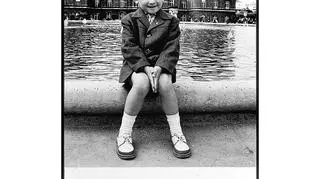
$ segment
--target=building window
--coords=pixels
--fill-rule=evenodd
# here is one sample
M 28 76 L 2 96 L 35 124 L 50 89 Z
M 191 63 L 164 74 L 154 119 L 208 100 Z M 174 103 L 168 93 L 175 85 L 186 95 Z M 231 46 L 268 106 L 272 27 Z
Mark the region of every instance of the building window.
M 164 0 L 162 8 L 167 8 L 168 7 L 168 3 L 169 2 L 165 1 Z
M 214 1 L 213 5 L 214 9 L 218 9 L 218 1 Z
M 182 3 L 182 8 L 185 9 L 186 9 L 186 2 L 184 0 Z
M 174 6 L 174 0 L 170 0 L 169 4 L 169 8 L 170 7 Z
M 206 8 L 206 0 L 202 0 L 202 4 L 201 2 L 202 6 L 201 4 L 202 8 Z
M 134 7 L 138 7 L 138 1 L 134 1 Z
M 231 2 L 227 1 L 225 3 L 225 9 L 230 9 L 230 3 Z
M 107 0 L 107 7 L 112 7 L 112 0 Z
M 75 5 L 77 6 L 81 6 L 83 4 L 79 1 L 81 0 L 76 0 Z
M 99 7 L 99 0 L 95 0 L 95 7 Z

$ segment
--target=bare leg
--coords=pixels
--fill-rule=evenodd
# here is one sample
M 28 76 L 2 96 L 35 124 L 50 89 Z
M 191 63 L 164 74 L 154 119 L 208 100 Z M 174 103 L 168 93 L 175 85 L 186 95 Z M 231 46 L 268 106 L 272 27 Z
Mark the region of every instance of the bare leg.
M 172 135 L 176 133 L 177 134 L 183 135 L 182 130 L 180 124 L 180 118 L 178 108 L 178 104 L 174 89 L 172 83 L 170 74 L 161 74 L 159 80 L 159 92 L 161 97 L 162 107 L 166 115 L 168 123 L 169 123 L 170 131 Z
M 173 87 L 171 79 L 171 76 L 172 75 L 163 73 L 163 74 L 160 75 L 159 82 L 159 91 L 161 99 L 162 105 L 162 107 L 166 115 L 172 115 L 178 113 L 178 103 L 174 88 Z
M 119 130 L 119 134 L 117 138 L 117 145 L 118 147 L 117 152 L 118 156 L 122 159 L 131 159 L 135 158 L 135 154 L 133 145 L 132 144 L 132 139 L 131 135 L 133 126 L 135 122 L 135 119 L 141 108 L 143 104 L 145 96 L 146 96 L 150 88 L 149 80 L 146 74 L 144 73 L 133 73 L 131 77 L 132 85 L 132 87 L 128 94 L 125 104 L 125 107 L 124 112 L 122 118 L 121 125 Z
M 161 74 L 159 80 L 159 92 L 161 97 L 162 105 L 164 111 L 166 115 L 167 119 L 169 125 L 172 138 L 171 139 L 174 146 L 174 155 L 179 158 L 186 158 L 191 156 L 191 152 L 186 140 L 185 136 L 183 134 L 180 123 L 180 119 L 177 99 L 172 83 L 171 79 L 171 75 L 167 74 Z
M 150 89 L 150 83 L 148 78 L 146 74 L 144 73 L 136 73 L 134 72 L 131 77 L 132 85 L 132 87 L 126 99 L 125 105 L 124 112 L 132 116 L 136 116 L 138 114 L 142 107 L 144 100 L 145 97 L 148 93 Z

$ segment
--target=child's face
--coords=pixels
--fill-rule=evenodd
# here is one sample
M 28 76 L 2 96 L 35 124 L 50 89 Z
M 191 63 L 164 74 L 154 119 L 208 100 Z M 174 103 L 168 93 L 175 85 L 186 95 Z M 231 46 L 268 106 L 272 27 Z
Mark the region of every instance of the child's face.
M 164 1 L 165 0 L 139 0 L 139 6 L 146 12 L 150 14 L 154 14 L 159 11 L 162 7 L 162 5 Z

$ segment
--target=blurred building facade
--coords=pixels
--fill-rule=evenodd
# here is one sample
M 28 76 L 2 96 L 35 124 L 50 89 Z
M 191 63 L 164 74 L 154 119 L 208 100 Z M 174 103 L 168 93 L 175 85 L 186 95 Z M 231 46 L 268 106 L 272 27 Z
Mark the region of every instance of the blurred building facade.
M 240 0 L 236 2 L 236 5 L 237 9 L 249 9 L 253 11 L 256 11 L 256 0 L 246 1 L 247 2 L 242 2 L 242 0 Z
M 223 22 L 227 19 L 231 22 L 235 18 L 236 6 L 236 0 L 164 0 L 163 9 L 168 12 L 171 7 L 178 10 L 177 17 L 182 21 L 193 21 L 212 22 L 215 18 L 219 22 Z M 138 0 L 64 0 L 64 16 L 70 19 L 81 19 L 85 18 L 87 19 L 106 20 L 110 20 L 121 19 L 125 15 L 136 10 L 138 6 Z

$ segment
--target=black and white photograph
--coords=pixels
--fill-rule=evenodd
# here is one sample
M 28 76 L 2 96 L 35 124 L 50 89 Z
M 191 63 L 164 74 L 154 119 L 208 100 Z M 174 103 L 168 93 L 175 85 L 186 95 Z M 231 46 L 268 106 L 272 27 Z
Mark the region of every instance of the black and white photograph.
M 242 168 L 248 169 L 248 178 L 256 178 L 257 154 L 257 47 L 258 17 L 256 0 L 63 0 L 63 106 L 63 155 L 64 175 L 65 179 L 78 178 L 85 178 L 96 171 L 114 171 L 118 168 L 140 169 L 145 167 L 208 168 L 231 168 L 235 170 Z
M 319 103 L 319 62 L 318 58 L 319 44 L 318 1 L 307 1 L 212 0 L 90 0 L 32 1 L 18 0 L 1 2 L 1 86 L 0 90 L 1 108 L 0 150 L 1 166 L 1 178 L 68 179 L 148 179 L 195 179 L 284 179 L 319 178 Z

